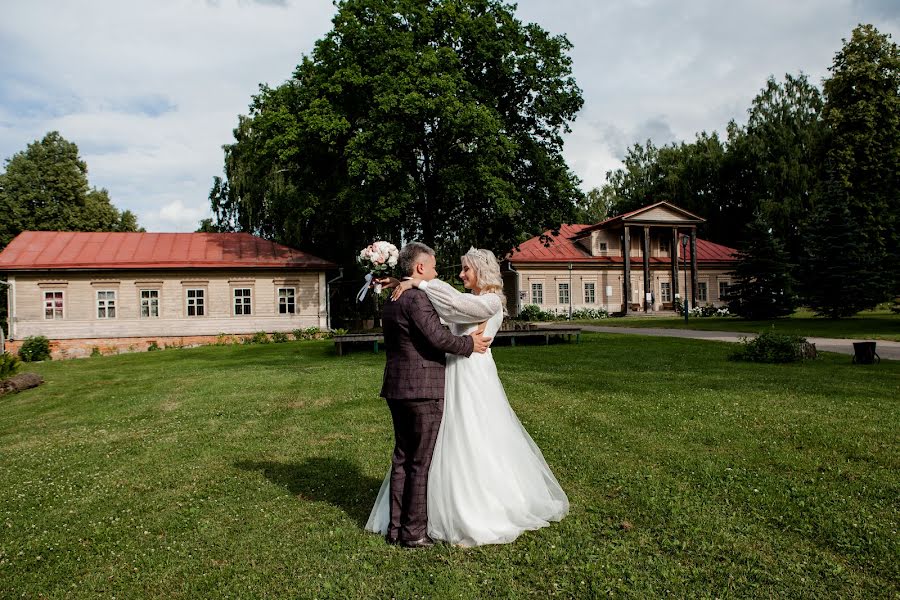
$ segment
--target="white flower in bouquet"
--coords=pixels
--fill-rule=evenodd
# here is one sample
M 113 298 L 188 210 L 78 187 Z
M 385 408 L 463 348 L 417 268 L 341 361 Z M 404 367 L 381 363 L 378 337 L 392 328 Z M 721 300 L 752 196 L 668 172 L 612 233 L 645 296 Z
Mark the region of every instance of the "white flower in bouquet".
M 369 273 L 366 278 L 366 282 L 358 297 L 358 302 L 364 299 L 371 281 L 377 276 L 383 276 L 389 273 L 397 264 L 399 256 L 399 251 L 395 245 L 386 241 L 377 241 L 363 249 L 358 253 L 357 262 L 368 269 Z M 381 293 L 381 285 L 376 283 L 375 288 L 375 294 Z

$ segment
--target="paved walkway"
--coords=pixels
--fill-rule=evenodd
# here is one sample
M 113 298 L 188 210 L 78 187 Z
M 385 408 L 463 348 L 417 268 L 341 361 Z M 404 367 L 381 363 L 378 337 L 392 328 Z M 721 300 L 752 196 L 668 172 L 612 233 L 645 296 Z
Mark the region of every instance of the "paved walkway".
M 618 334 L 625 334 L 682 338 L 732 342 L 738 342 L 741 337 L 755 337 L 754 333 L 657 328 L 596 326 L 592 325 L 581 325 L 583 331 Z M 852 342 L 873 340 L 866 340 L 813 337 L 805 338 L 815 345 L 818 351 L 823 351 L 839 353 L 850 355 L 854 354 Z M 876 351 L 881 359 L 900 360 L 900 342 L 893 341 L 877 340 Z M 545 325 L 549 328 L 566 327 L 568 325 Z

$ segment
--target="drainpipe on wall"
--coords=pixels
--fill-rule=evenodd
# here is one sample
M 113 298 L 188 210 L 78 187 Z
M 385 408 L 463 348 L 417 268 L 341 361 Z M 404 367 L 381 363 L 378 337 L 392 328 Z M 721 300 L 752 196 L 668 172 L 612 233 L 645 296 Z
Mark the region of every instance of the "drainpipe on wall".
M 330 310 L 331 306 L 330 299 L 330 285 L 335 282 L 343 278 L 343 269 L 342 266 L 339 270 L 339 274 L 334 278 L 326 282 L 326 323 L 330 332 L 333 328 L 332 327 L 331 315 Z
M 513 292 L 515 296 L 515 314 L 509 316 L 513 317 L 517 316 L 521 312 L 522 302 L 520 298 L 520 274 L 513 265 L 511 261 L 507 260 L 505 263 L 508 272 L 513 273 Z M 509 309 L 508 302 L 509 304 L 509 298 L 507 298 L 507 309 Z

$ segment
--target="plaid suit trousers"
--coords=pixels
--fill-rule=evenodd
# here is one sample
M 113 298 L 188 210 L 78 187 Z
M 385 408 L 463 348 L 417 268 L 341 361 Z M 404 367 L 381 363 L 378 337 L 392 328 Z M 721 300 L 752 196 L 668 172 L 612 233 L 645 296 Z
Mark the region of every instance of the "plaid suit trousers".
M 444 399 L 388 399 L 395 433 L 395 445 L 392 461 L 390 484 L 390 517 L 387 536 L 401 540 L 417 540 L 427 535 L 427 484 L 434 449 L 443 414 Z

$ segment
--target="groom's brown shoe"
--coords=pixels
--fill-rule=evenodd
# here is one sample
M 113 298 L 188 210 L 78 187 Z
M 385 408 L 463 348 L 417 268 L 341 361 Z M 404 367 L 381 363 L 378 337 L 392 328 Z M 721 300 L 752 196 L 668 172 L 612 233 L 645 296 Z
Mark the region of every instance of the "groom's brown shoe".
M 385 535 L 385 540 L 387 544 L 392 545 L 397 545 L 399 544 L 399 540 L 397 537 L 389 535 Z
M 434 542 L 428 535 L 416 540 L 401 540 L 399 544 L 405 548 L 417 549 L 415 548 L 425 548 L 433 546 Z

